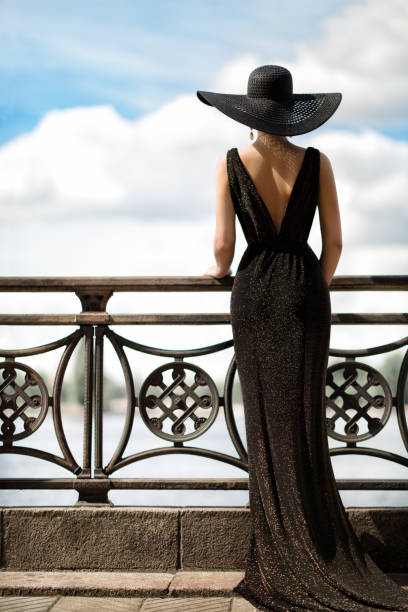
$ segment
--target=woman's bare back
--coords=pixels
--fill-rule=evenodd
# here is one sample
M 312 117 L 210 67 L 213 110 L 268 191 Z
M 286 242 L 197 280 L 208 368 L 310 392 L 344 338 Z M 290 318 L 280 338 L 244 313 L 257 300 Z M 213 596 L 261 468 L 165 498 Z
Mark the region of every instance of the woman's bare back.
M 281 224 L 290 195 L 303 162 L 306 150 L 307 149 L 290 144 L 287 146 L 279 146 L 269 150 L 256 144 L 238 149 L 239 155 L 267 208 L 278 231 L 280 231 Z
M 287 141 L 277 142 L 261 136 L 254 144 L 238 149 L 239 155 L 258 192 L 268 209 L 276 228 L 279 232 L 285 212 L 285 209 L 305 156 L 306 149 Z M 341 224 L 335 180 L 330 160 L 324 153 L 320 151 L 320 176 L 318 206 L 323 249 L 341 248 L 342 244 Z

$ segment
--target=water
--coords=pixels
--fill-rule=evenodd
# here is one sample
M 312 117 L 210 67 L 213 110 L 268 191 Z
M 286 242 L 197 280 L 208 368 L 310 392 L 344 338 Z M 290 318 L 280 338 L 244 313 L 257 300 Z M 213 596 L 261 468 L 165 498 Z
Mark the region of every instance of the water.
M 245 471 L 215 460 L 184 454 L 175 454 L 174 456 L 166 455 L 136 462 L 114 473 L 113 477 L 158 478 L 240 478 L 248 476 Z M 109 497 L 116 506 L 245 506 L 248 502 L 248 491 L 122 490 L 116 490 L 109 493 Z M 336 478 L 408 478 L 408 469 L 389 461 L 363 456 L 352 455 L 348 457 L 331 457 Z M 0 458 L 0 477 L 60 478 L 72 477 L 70 472 L 46 461 L 21 455 L 2 454 Z M 71 506 L 76 502 L 78 495 L 75 490 L 2 490 L 0 494 L 0 506 Z M 345 506 L 408 506 L 408 491 L 339 491 Z M 222 408 L 210 429 L 201 436 L 185 445 L 206 448 L 237 456 L 229 437 Z M 170 443 L 157 437 L 147 429 L 136 410 L 133 428 L 124 457 L 144 450 L 166 446 Z M 408 457 L 400 437 L 396 416 L 393 411 L 385 429 L 372 439 L 361 444 L 387 450 Z M 49 413 L 40 428 L 29 437 L 19 441 L 17 445 L 38 448 L 61 456 L 50 415 Z M 124 422 L 124 413 L 104 413 L 104 442 L 103 457 L 105 466 L 114 452 L 121 435 Z M 77 462 L 82 465 L 82 419 L 63 411 L 63 423 L 68 443 Z M 245 430 L 242 406 L 236 405 L 234 410 L 238 429 L 245 443 Z M 340 446 L 336 440 L 329 439 L 329 447 Z

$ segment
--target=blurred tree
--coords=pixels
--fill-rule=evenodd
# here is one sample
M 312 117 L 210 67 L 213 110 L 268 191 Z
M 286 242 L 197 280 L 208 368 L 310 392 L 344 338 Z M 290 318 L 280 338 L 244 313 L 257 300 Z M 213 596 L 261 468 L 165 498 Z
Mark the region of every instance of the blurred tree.
M 72 376 L 65 380 L 62 389 L 62 401 L 70 402 L 74 402 L 83 406 L 84 400 L 84 389 L 85 353 L 85 339 L 82 338 L 75 349 L 73 357 L 73 365 Z M 115 398 L 121 398 L 125 396 L 125 385 L 115 381 L 113 378 L 104 373 L 103 380 L 104 404 L 105 410 L 108 405 L 109 401 Z
M 403 350 L 398 350 L 388 354 L 384 361 L 379 369 L 390 385 L 393 395 L 397 394 L 396 393 L 398 377 L 403 357 Z M 404 403 L 408 403 L 408 385 L 406 383 L 404 393 Z
M 73 373 L 73 400 L 78 404 L 83 405 L 84 401 L 84 380 L 85 358 L 85 338 L 82 338 L 79 342 L 75 350 L 75 355 Z
M 83 405 L 84 397 L 84 369 L 85 347 L 84 338 L 79 343 L 74 354 L 74 364 L 72 377 L 67 379 L 64 383 L 62 391 L 62 401 L 71 401 Z M 403 356 L 403 352 L 400 350 L 387 355 L 378 369 L 389 382 L 393 395 L 395 395 L 398 376 Z M 122 398 L 125 396 L 125 385 L 104 373 L 104 402 L 105 408 L 111 399 Z M 242 394 L 238 375 L 236 372 L 233 387 L 232 399 L 234 404 L 242 404 Z M 143 381 L 137 376 L 137 372 L 133 372 L 134 376 L 135 391 L 137 394 Z M 220 378 L 216 382 L 219 394 L 222 394 L 224 387 L 224 379 Z M 404 400 L 408 404 L 408 385 L 405 385 Z M 330 358 L 330 365 L 334 365 L 344 360 Z

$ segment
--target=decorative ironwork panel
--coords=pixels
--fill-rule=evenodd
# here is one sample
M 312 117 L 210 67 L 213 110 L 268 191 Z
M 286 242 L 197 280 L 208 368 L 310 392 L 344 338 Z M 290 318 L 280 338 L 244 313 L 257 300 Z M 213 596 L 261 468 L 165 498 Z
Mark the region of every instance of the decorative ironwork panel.
M 351 361 L 346 361 L 334 365 L 328 368 L 326 379 L 326 422 L 328 434 L 335 439 L 348 442 L 356 442 L 371 438 L 381 431 L 389 419 L 393 403 L 391 390 L 385 378 L 375 369 L 367 364 Z
M 24 364 L 11 361 L 0 362 L 0 409 L 1 429 L 0 440 L 18 440 L 28 436 L 38 429 L 46 416 L 49 403 L 48 391 L 42 378 L 34 369 Z
M 92 361 L 93 339 L 93 328 L 84 326 L 64 338 L 37 347 L 21 349 L 0 349 L 0 355 L 6 359 L 0 363 L 0 442 L 0 454 L 11 453 L 29 456 L 54 463 L 83 478 L 90 476 L 91 447 L 90 441 L 91 425 L 91 406 L 93 365 Z M 87 349 L 84 364 L 85 391 L 83 423 L 84 427 L 83 466 L 78 465 L 69 446 L 65 435 L 61 410 L 61 393 L 67 366 L 76 347 L 84 336 Z M 44 450 L 13 443 L 29 436 L 40 427 L 46 416 L 50 406 L 52 406 L 52 418 L 57 441 L 63 455 L 58 455 Z M 50 395 L 42 377 L 31 367 L 23 363 L 14 361 L 17 357 L 21 358 L 48 353 L 59 348 L 65 348 L 58 362 L 53 384 L 52 394 Z
M 193 439 L 201 435 L 210 427 L 217 415 L 219 404 L 217 388 L 211 377 L 201 368 L 193 364 L 180 361 L 166 364 L 153 371 L 145 380 L 140 391 L 139 402 L 140 413 L 147 427 L 158 436 L 164 439 L 173 441 L 185 441 Z

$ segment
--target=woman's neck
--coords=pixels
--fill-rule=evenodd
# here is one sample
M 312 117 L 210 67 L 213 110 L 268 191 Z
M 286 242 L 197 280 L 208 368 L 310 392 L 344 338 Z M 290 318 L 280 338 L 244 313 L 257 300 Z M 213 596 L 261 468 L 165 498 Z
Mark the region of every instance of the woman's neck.
M 280 153 L 284 151 L 293 150 L 294 146 L 289 140 L 287 136 L 283 136 L 271 134 L 259 131 L 258 136 L 256 140 L 253 145 L 259 152 L 270 153 Z

